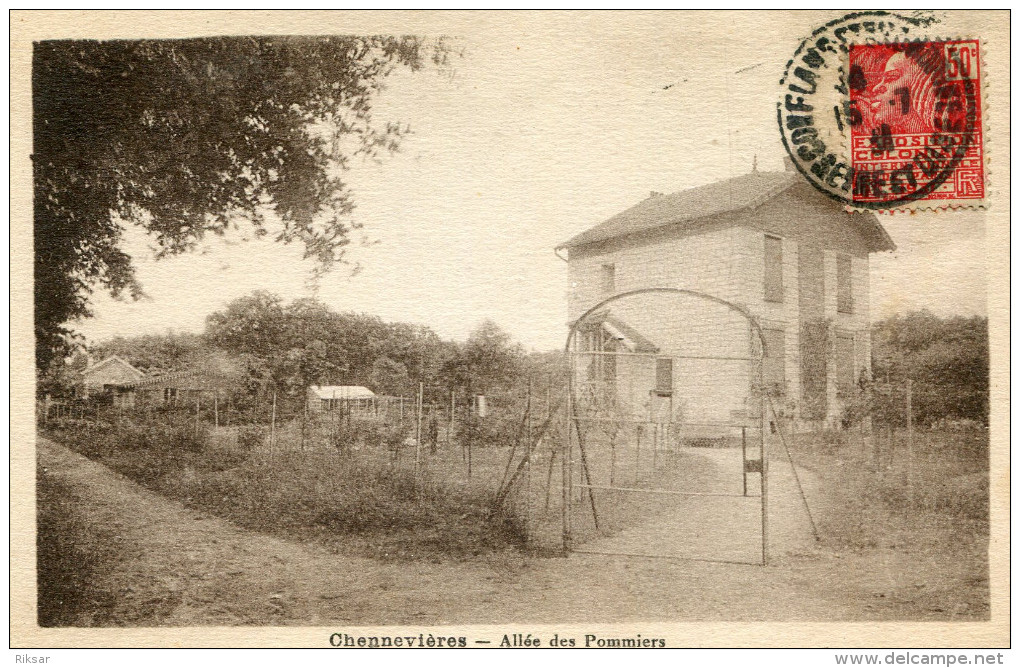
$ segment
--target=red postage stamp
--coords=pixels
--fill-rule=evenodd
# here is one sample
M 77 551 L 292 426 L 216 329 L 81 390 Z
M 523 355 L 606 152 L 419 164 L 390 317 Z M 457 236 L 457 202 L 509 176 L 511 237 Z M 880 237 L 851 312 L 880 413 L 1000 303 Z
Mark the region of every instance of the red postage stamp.
M 980 41 L 976 40 L 950 40 L 857 44 L 849 45 L 847 80 L 851 173 L 853 177 L 851 205 L 870 207 L 887 203 L 894 205 L 972 205 L 985 198 L 984 147 L 982 130 Z

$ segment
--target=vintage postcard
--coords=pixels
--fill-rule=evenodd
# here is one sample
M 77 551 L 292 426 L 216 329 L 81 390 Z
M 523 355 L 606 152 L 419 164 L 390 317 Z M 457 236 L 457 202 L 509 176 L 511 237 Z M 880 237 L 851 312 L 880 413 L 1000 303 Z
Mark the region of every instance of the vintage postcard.
M 818 12 L 13 12 L 11 16 L 11 421 L 11 644 L 27 662 L 56 647 L 583 648 L 752 647 L 932 648 L 922 657 L 875 652 L 878 663 L 938 663 L 936 648 L 965 648 L 969 664 L 1009 646 L 1009 12 Z

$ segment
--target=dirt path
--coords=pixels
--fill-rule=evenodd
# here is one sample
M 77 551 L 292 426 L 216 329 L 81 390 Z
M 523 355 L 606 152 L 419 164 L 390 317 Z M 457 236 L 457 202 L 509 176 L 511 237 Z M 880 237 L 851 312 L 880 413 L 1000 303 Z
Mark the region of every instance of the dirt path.
M 762 524 L 759 475 L 748 475 L 748 496 L 742 496 L 741 474 L 742 460 L 740 451 L 732 448 L 700 448 L 685 450 L 677 466 L 679 478 L 673 488 L 699 494 L 726 494 L 731 496 L 704 496 L 672 497 L 669 503 L 661 504 L 655 516 L 644 519 L 610 537 L 593 541 L 581 548 L 595 551 L 637 554 L 653 553 L 686 558 L 698 558 L 754 564 L 762 560 Z M 811 526 L 788 461 L 777 460 L 769 466 L 769 554 L 780 557 L 793 552 L 811 551 L 814 547 Z M 801 478 L 809 494 L 814 497 L 818 482 L 809 473 L 801 472 Z
M 522 622 L 547 623 L 677 620 L 803 620 L 807 621 L 925 617 L 893 596 L 874 597 L 875 584 L 910 571 L 910 565 L 894 554 L 862 559 L 816 550 L 781 559 L 767 568 L 699 562 L 579 555 L 563 558 L 525 559 L 515 554 L 500 554 L 467 562 L 387 562 L 334 554 L 315 543 L 299 543 L 246 531 L 162 497 L 61 446 L 40 438 L 37 442 L 39 463 L 80 498 L 88 519 L 120 546 L 120 559 L 103 570 L 101 585 L 115 596 L 109 618 L 118 625 L 253 625 L 376 624 L 425 625 Z

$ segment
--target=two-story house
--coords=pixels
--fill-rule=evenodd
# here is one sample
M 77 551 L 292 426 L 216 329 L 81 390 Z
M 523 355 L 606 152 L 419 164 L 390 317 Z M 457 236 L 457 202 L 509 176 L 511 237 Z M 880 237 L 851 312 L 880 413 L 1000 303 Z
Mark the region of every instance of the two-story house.
M 666 287 L 697 291 L 738 306 L 755 319 L 764 334 L 766 355 L 761 361 L 765 383 L 800 419 L 836 424 L 842 409 L 840 396 L 870 371 L 869 254 L 896 248 L 873 213 L 851 213 L 810 186 L 795 171 L 754 173 L 668 195 L 655 193 L 638 204 L 577 235 L 556 249 L 568 251 L 569 313 L 572 324 L 589 308 L 613 295 L 643 288 Z M 614 301 L 587 319 L 577 336 L 577 350 L 595 353 L 582 366 L 587 381 L 613 393 L 619 406 L 635 415 L 658 411 L 665 396 L 692 422 L 721 423 L 747 409 L 754 370 L 747 362 L 753 345 L 746 317 L 718 302 L 681 295 L 645 294 Z

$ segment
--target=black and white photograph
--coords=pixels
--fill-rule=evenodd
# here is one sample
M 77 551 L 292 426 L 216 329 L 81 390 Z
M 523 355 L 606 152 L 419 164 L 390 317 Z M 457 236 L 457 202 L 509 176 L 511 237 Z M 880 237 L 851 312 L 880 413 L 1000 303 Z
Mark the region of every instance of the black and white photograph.
M 11 648 L 154 647 L 488 648 L 847 647 L 1009 648 L 1009 12 L 991 11 L 444 12 L 35 11 L 11 12 Z

